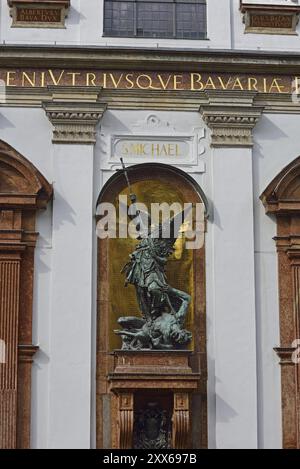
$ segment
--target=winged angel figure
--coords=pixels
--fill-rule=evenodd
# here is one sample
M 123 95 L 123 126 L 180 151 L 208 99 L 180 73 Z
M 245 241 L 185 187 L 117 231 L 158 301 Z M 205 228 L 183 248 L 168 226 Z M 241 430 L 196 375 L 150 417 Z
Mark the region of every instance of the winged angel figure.
M 122 336 L 123 342 L 122 348 L 126 350 L 155 349 L 179 349 L 187 345 L 192 340 L 192 334 L 184 328 L 188 308 L 191 301 L 190 295 L 169 285 L 166 277 L 165 268 L 169 257 L 174 251 L 173 247 L 178 237 L 183 218 L 187 211 L 181 213 L 151 229 L 151 221 L 148 216 L 148 224 L 137 209 L 136 216 L 137 223 L 147 225 L 144 230 L 140 229 L 139 233 L 143 233 L 135 250 L 130 256 L 130 260 L 124 267 L 122 271 L 126 276 L 125 285 L 129 284 L 135 286 L 138 303 L 142 317 L 121 317 L 117 321 L 124 329 L 115 331 L 115 333 Z M 130 191 L 131 202 L 135 205 L 136 196 L 132 193 L 126 169 L 122 161 L 123 168 Z

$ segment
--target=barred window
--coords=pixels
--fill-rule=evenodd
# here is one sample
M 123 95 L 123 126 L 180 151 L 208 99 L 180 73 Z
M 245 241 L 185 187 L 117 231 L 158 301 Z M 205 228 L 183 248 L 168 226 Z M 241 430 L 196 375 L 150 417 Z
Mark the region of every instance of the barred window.
M 104 0 L 104 36 L 125 37 L 160 38 L 195 39 L 206 39 L 206 0 L 157 0 L 153 1 L 143 0 Z

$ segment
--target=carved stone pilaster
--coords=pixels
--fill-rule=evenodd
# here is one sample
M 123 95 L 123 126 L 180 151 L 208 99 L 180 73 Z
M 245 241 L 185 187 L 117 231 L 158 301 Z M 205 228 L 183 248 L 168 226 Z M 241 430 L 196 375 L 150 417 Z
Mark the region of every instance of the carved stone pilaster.
M 254 99 L 255 93 L 248 92 L 243 94 L 239 91 L 233 92 L 227 92 L 214 91 L 212 92 L 207 92 L 208 104 L 200 107 L 200 112 L 206 125 L 212 130 L 211 139 L 211 147 L 253 147 L 252 131 L 257 123 L 262 113 L 263 108 L 254 106 Z
M 100 89 L 91 90 L 84 88 L 75 88 L 63 87 L 58 90 L 52 90 L 52 101 L 43 102 L 43 106 L 50 121 L 54 127 L 52 143 L 77 144 L 96 144 L 96 127 L 102 116 L 106 108 L 105 104 L 98 102 Z
M 0 389 L 0 414 L 2 422 L 0 436 L 0 445 L 1 449 L 8 449 L 15 448 L 17 435 L 16 426 L 17 404 L 17 355 L 18 333 L 19 304 L 20 266 L 21 258 L 18 252 L 10 254 L 6 253 L 0 255 L 0 295 L 1 299 L 0 316 L 0 336 L 6 345 L 6 358 L 5 363 L 1 366 Z

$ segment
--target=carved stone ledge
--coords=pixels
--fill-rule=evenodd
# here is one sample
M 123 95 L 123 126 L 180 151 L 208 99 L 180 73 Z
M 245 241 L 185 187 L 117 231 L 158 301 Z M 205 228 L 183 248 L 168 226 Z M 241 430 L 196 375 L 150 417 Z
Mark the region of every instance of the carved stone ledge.
M 85 89 L 83 94 L 77 87 L 77 90 L 65 88 L 62 90 L 53 92 L 52 97 L 52 101 L 43 102 L 43 106 L 50 121 L 54 127 L 52 143 L 81 144 L 96 144 L 96 127 L 100 120 L 106 108 L 106 105 L 98 102 L 99 91 L 89 90 Z
M 263 111 L 263 107 L 257 107 L 253 105 L 256 93 L 246 92 L 242 94 L 239 92 L 228 92 L 212 91 L 206 93 L 208 100 L 208 104 L 200 107 L 200 112 L 206 125 L 212 130 L 211 139 L 211 147 L 253 147 L 252 131 L 257 123 Z

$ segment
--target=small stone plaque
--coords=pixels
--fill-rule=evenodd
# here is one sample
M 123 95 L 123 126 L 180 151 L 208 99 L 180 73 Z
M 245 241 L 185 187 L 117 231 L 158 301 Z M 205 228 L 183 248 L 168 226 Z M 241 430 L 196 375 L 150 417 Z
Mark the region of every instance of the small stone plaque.
M 251 14 L 250 17 L 250 26 L 254 28 L 262 28 L 285 29 L 292 29 L 293 25 L 293 17 L 290 15 L 285 15 L 255 14 Z
M 65 28 L 65 19 L 67 15 L 70 4 L 70 0 L 64 0 L 60 1 L 54 0 L 45 2 L 36 0 L 31 2 L 27 2 L 18 0 L 10 0 L 9 4 L 11 7 L 11 15 L 13 19 L 12 27 L 28 27 L 32 28 L 36 27 L 45 28 Z
M 58 9 L 33 8 L 21 8 L 17 7 L 17 22 L 41 23 L 61 23 L 61 9 L 57 8 Z
M 113 135 L 111 138 L 111 150 L 110 163 L 115 164 L 122 157 L 126 163 L 132 164 L 144 161 L 149 161 L 191 166 L 199 164 L 198 159 L 198 154 L 204 151 L 198 140 L 200 136 L 191 135 L 187 136 L 182 136 L 144 135 Z M 201 135 L 201 139 L 205 135 Z
M 241 3 L 241 11 L 243 14 L 243 20 L 245 24 L 245 33 L 270 34 L 297 35 L 296 28 L 299 20 L 300 6 L 282 5 L 273 5 L 254 3 Z

